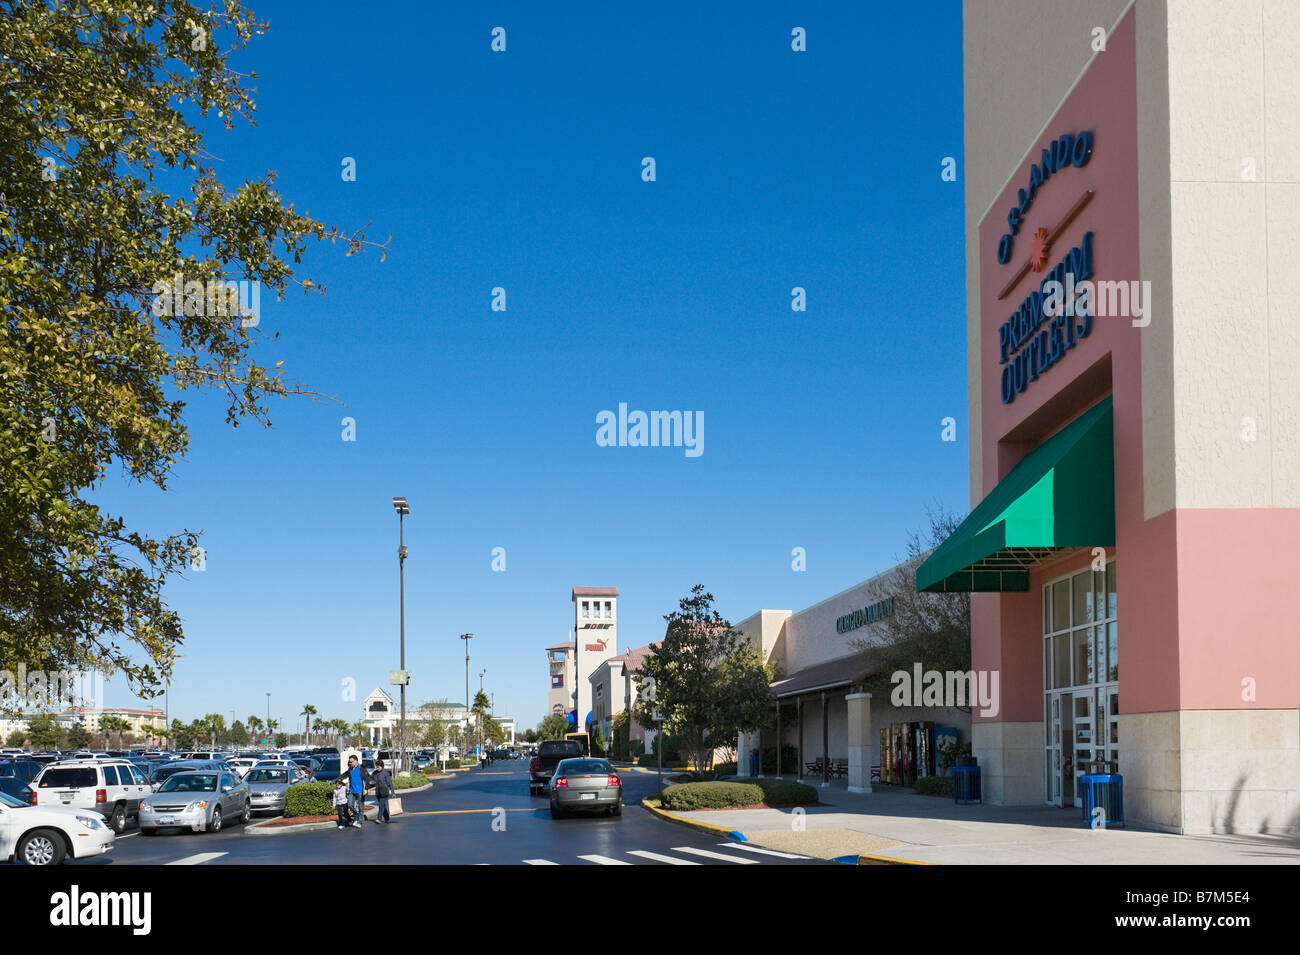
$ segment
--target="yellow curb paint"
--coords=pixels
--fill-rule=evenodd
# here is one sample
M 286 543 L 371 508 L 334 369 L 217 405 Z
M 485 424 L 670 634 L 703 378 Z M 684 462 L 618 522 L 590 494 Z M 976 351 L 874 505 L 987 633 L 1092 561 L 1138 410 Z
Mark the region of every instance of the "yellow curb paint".
M 932 863 L 898 859 L 875 855 L 863 854 L 859 854 L 857 865 L 902 865 L 925 866 L 936 865 L 938 864 Z
M 662 809 L 651 806 L 647 800 L 642 800 L 642 806 L 657 817 L 676 824 L 699 831 L 729 837 L 734 830 L 721 827 L 715 825 L 682 818 Z

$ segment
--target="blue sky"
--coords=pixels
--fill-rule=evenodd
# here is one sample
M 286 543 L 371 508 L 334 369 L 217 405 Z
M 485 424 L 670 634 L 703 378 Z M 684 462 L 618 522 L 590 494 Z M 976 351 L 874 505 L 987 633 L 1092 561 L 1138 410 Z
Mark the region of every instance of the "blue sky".
M 191 451 L 166 490 L 108 485 L 101 496 L 111 508 L 154 533 L 202 528 L 208 566 L 166 588 L 188 634 L 170 694 L 172 716 L 266 713 L 293 725 L 306 702 L 328 717 L 360 718 L 360 699 L 397 667 L 397 528 L 390 497 L 407 495 L 407 664 L 414 676 L 408 701 L 465 695 L 461 632 L 473 631 L 472 682 L 495 694 L 497 712 L 533 726 L 545 712 L 546 646 L 567 638 L 573 584 L 620 587 L 620 649 L 660 638 L 664 616 L 695 583 L 704 583 L 733 622 L 761 608 L 800 609 L 890 566 L 933 501 L 963 510 L 968 501 L 962 183 L 940 180 L 942 157 L 962 158 L 960 8 L 955 0 L 880 14 L 853 4 L 736 6 L 730 14 L 671 4 L 620 15 L 595 7 L 543 14 L 492 4 L 450 12 L 425 4 L 380 17 L 353 5 L 254 4 L 271 28 L 237 62 L 257 71 L 257 126 L 209 136 L 227 186 L 277 169 L 281 194 L 320 220 L 392 240 L 387 260 L 326 245 L 312 247 L 301 272 L 327 285 L 326 296 L 262 297 L 261 330 L 280 334 L 260 355 L 343 405 L 298 399 L 272 405 L 273 428 L 227 426 L 217 397 L 190 396 Z M 596 415 L 625 401 L 631 409 L 704 412 L 704 454 L 690 459 L 681 448 L 597 447 Z M 791 287 L 807 289 L 807 312 L 791 311 Z M 944 416 L 957 419 L 958 441 L 939 440 Z M 131 706 L 130 691 L 115 681 L 106 700 Z M 494 26 L 506 28 L 507 52 L 489 50 Z M 794 26 L 807 28 L 807 52 L 790 50 Z M 807 571 L 791 571 L 791 548 L 806 548 Z M 642 157 L 655 157 L 657 181 L 641 181 Z M 506 548 L 506 572 L 492 572 L 492 548 Z M 489 308 L 495 286 L 506 289 L 506 312 Z M 356 182 L 341 180 L 343 157 L 356 159 Z M 341 440 L 343 417 L 356 419 L 356 442 Z M 341 699 L 347 678 L 356 681 L 358 702 Z

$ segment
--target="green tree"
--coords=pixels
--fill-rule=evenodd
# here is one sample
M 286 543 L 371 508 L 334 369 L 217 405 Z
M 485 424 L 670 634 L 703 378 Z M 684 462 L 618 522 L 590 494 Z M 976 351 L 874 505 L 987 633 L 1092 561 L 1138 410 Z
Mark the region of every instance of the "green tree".
M 679 609 L 664 616 L 668 626 L 663 640 L 651 648 L 635 677 L 640 697 L 633 711 L 641 725 L 654 725 L 653 710 L 659 708 L 665 732 L 679 734 L 699 771 L 709 768 L 714 747 L 735 746 L 737 733 L 754 731 L 764 724 L 769 707 L 768 679 L 756 649 L 712 607 L 714 597 L 698 584 L 679 603 Z M 654 680 L 654 703 L 644 697 L 645 680 Z
M 417 716 L 420 721 L 418 734 L 416 740 L 417 745 L 425 747 L 439 747 L 447 741 L 447 717 L 449 702 L 444 698 L 439 700 L 424 702 L 417 710 Z
M 611 753 L 614 759 L 627 760 L 631 758 L 630 745 L 630 714 L 625 710 L 613 716 L 611 730 Z
M 536 730 L 536 740 L 551 740 L 562 739 L 569 730 L 570 724 L 564 716 L 557 714 L 550 714 L 541 721 Z
M 87 748 L 91 742 L 91 737 L 88 731 L 79 723 L 74 723 L 66 732 L 66 743 L 69 748 L 74 750 Z
M 24 746 L 27 740 L 28 732 L 24 730 L 14 729 L 5 740 L 5 746 L 12 748 L 19 748 Z
M 262 739 L 262 732 L 264 724 L 261 718 L 254 714 L 249 716 L 245 722 L 251 737 L 254 741 Z
M 183 633 L 181 618 L 164 602 L 163 585 L 201 557 L 198 533 L 190 530 L 155 537 L 107 511 L 97 493 L 111 471 L 163 488 L 190 444 L 181 392 L 207 389 L 221 393 L 230 425 L 251 419 L 267 425 L 269 399 L 312 392 L 290 380 L 254 346 L 267 336 L 224 283 L 241 281 L 281 298 L 291 287 L 324 291 L 294 271 L 310 241 L 343 242 L 350 254 L 370 244 L 361 231 L 348 236 L 296 212 L 276 191 L 273 172 L 228 191 L 219 180 L 207 132 L 252 114 L 255 72 L 238 72 L 227 63 L 267 26 L 251 20 L 237 0 L 220 0 L 208 11 L 183 0 L 125 3 L 108 0 L 6 3 L 0 15 L 0 359 L 0 660 L 36 670 L 92 669 L 122 673 L 133 690 L 148 696 L 170 675 Z M 179 310 L 169 284 L 180 275 Z
M 483 735 L 486 742 L 493 745 L 497 745 L 505 742 L 509 734 L 500 723 L 493 717 L 487 715 L 484 719 L 483 730 Z
M 46 750 L 59 749 L 64 741 L 64 730 L 49 714 L 38 714 L 29 718 L 27 736 L 35 750 Z
M 305 725 L 304 742 L 310 739 L 311 733 L 312 719 L 318 712 L 315 706 L 307 703 L 299 715 L 305 717 L 306 721 Z
M 130 730 L 132 724 L 124 718 L 112 715 L 102 716 L 99 722 L 100 729 L 107 737 L 117 733 L 117 740 L 116 749 L 122 749 L 122 734 Z
M 274 739 L 276 748 L 281 749 L 288 745 L 288 738 L 286 734 L 282 733 L 277 733 Z
M 971 669 L 970 592 L 918 593 L 915 588 L 915 569 L 927 554 L 950 536 L 963 519 L 962 515 L 935 506 L 927 508 L 928 527 L 909 533 L 905 558 L 894 570 L 886 586 L 892 598 L 892 612 L 871 625 L 869 634 L 852 640 L 850 644 L 861 652 L 870 677 L 864 683 L 864 689 L 887 699 L 895 685 L 890 677 L 897 671 L 912 673 L 914 664 L 920 663 L 923 671 L 964 672 Z
M 246 728 L 242 721 L 237 720 L 230 729 L 229 734 L 229 738 L 232 743 L 237 746 L 243 746 L 248 744 L 249 740 L 249 736 Z

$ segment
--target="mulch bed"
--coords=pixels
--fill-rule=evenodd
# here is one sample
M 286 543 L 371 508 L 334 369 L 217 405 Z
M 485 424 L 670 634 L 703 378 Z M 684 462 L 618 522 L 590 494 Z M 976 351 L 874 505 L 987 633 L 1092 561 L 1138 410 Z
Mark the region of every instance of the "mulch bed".
M 274 818 L 257 824 L 264 828 L 271 828 L 319 822 L 336 821 L 338 817 L 334 814 L 328 815 L 310 815 Z

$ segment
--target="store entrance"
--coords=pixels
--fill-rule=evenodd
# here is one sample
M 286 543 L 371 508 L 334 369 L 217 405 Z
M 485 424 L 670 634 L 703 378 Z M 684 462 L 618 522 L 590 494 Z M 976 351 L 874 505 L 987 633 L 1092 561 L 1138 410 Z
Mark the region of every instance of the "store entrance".
M 1045 802 L 1062 808 L 1077 805 L 1077 778 L 1097 767 L 1112 772 L 1119 772 L 1118 719 L 1118 645 L 1115 561 L 1111 560 L 1103 570 L 1086 570 L 1045 585 L 1043 598 L 1045 743 L 1044 782 Z

